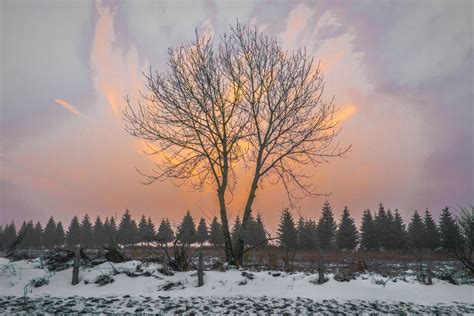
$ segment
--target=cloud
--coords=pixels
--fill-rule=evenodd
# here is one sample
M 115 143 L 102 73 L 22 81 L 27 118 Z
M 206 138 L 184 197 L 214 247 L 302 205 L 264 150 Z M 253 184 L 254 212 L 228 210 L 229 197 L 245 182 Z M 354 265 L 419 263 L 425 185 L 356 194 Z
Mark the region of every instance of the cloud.
M 55 99 L 54 101 L 68 111 L 77 116 L 81 117 L 85 116 L 80 112 L 78 111 L 75 106 L 74 106 L 65 100 L 61 99 Z
M 139 91 L 142 87 L 141 78 L 141 70 L 147 69 L 146 63 L 139 65 L 138 55 L 136 47 L 133 45 L 128 49 L 122 49 L 116 45 L 116 36 L 114 26 L 115 9 L 113 9 L 103 6 L 101 2 L 97 0 L 96 7 L 98 18 L 96 24 L 93 41 L 93 45 L 90 57 L 90 63 L 93 73 L 93 80 L 95 89 L 107 102 L 112 113 L 117 116 L 120 114 L 125 102 L 124 97 L 129 94 L 132 100 L 136 100 Z

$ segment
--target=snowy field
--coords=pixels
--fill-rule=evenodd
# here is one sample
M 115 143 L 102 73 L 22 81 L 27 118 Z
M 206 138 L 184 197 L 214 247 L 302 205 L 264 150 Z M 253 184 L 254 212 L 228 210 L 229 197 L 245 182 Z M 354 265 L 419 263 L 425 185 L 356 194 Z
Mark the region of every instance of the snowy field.
M 237 270 L 217 271 L 205 271 L 203 287 L 197 287 L 196 271 L 176 272 L 172 275 L 166 275 L 160 272 L 160 264 L 146 264 L 136 261 L 114 264 L 106 262 L 91 268 L 85 268 L 80 271 L 80 282 L 75 286 L 71 286 L 72 268 L 50 273 L 39 260 L 11 262 L 0 257 L 0 313 L 29 312 L 55 313 L 60 312 L 93 312 L 97 313 L 132 312 L 160 312 L 173 313 L 177 312 L 220 313 L 274 313 L 341 312 L 438 313 L 474 313 L 474 285 L 455 285 L 437 279 L 433 279 L 433 285 L 427 286 L 412 279 L 389 279 L 370 274 L 362 274 L 349 282 L 337 282 L 329 275 L 329 281 L 320 285 L 316 284 L 317 275 L 306 273 L 286 273 L 273 271 L 251 272 Z M 95 283 L 98 279 L 107 284 L 101 285 Z

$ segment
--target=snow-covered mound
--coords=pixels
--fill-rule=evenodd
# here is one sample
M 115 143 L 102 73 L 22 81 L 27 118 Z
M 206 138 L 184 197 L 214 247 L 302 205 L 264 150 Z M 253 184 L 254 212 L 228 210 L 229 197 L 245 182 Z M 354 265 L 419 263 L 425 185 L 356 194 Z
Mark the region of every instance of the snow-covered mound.
M 137 261 L 114 264 L 107 262 L 94 267 L 81 269 L 79 285 L 71 286 L 72 268 L 56 272 L 50 272 L 43 267 L 40 260 L 11 262 L 0 257 L 0 291 L 4 301 L 7 296 L 17 297 L 28 296 L 31 302 L 42 302 L 49 297 L 60 298 L 80 297 L 75 299 L 95 297 L 98 301 L 113 297 L 141 297 L 141 299 L 158 300 L 164 296 L 173 299 L 193 300 L 204 297 L 221 301 L 227 298 L 243 302 L 247 299 L 261 299 L 265 297 L 271 300 L 281 298 L 297 300 L 309 299 L 315 302 L 331 300 L 327 302 L 368 301 L 387 302 L 388 310 L 391 303 L 400 306 L 400 302 L 413 303 L 433 306 L 441 303 L 452 304 L 456 302 L 474 310 L 474 285 L 455 285 L 434 278 L 432 286 L 426 286 L 414 280 L 388 280 L 378 276 L 363 274 L 349 282 L 337 282 L 329 275 L 329 281 L 321 285 L 316 284 L 317 275 L 305 273 L 261 272 L 248 272 L 236 270 L 221 271 L 206 271 L 204 277 L 204 286 L 198 288 L 196 271 L 176 272 L 171 276 L 158 264 L 147 264 Z M 290 307 L 294 303 L 288 303 Z

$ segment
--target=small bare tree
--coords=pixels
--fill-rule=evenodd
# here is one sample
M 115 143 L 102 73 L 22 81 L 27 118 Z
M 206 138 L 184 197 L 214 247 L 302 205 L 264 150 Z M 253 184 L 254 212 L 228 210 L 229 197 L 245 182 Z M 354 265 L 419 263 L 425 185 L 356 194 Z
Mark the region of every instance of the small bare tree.
M 291 204 L 301 196 L 297 196 L 296 191 L 306 196 L 315 194 L 315 186 L 304 181 L 310 177 L 304 168 L 306 164 L 316 165 L 332 157 L 342 157 L 350 148 L 341 148 L 333 142 L 340 130 L 335 116 L 336 110 L 332 101 L 327 102 L 322 99 L 324 87 L 323 80 L 319 67 L 313 64 L 313 60 L 302 49 L 290 54 L 283 50 L 276 40 L 237 24 L 230 36 L 224 38 L 224 46 L 227 52 L 224 59 L 226 72 L 238 80 L 237 86 L 242 87 L 243 101 L 243 108 L 249 120 L 245 135 L 250 150 L 244 158 L 251 163 L 253 170 L 253 177 L 244 210 L 241 233 L 247 226 L 259 183 L 268 178 L 271 183 L 279 183 L 283 185 L 288 195 Z M 235 248 L 236 260 L 241 261 L 244 247 L 243 236 L 239 235 Z
M 145 102 L 141 101 L 134 107 L 127 98 L 128 106 L 124 112 L 127 132 L 150 143 L 156 143 L 158 147 L 149 146 L 148 154 L 161 156 L 152 175 L 144 174 L 147 184 L 170 178 L 178 185 L 189 184 L 199 189 L 208 184 L 216 186 L 224 237 L 226 258 L 228 262 L 241 263 L 244 251 L 243 235 L 239 234 L 235 246 L 231 243 L 226 208 L 226 192 L 232 191 L 236 184 L 234 166 L 242 159 L 252 170 L 253 176 L 244 210 L 241 233 L 245 231 L 259 184 L 265 179 L 282 184 L 286 190 L 291 203 L 300 197 L 315 194 L 314 187 L 304 180 L 311 177 L 305 173 L 305 164 L 316 165 L 332 157 L 341 157 L 349 148 L 341 148 L 333 141 L 340 131 L 339 122 L 335 120 L 336 110 L 332 102 L 323 101 L 323 78 L 318 68 L 302 49 L 290 55 L 279 46 L 276 40 L 237 24 L 228 35 L 222 35 L 215 54 L 210 39 L 198 38 L 189 45 L 169 50 L 169 71 L 165 73 L 150 73 L 146 75 L 148 93 L 142 95 Z

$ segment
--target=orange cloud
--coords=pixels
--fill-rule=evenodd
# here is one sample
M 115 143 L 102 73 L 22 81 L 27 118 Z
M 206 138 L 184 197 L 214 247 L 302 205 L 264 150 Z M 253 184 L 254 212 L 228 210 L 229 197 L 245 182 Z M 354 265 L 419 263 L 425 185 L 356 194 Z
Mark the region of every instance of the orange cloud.
M 137 96 L 138 92 L 142 86 L 140 79 L 140 68 L 138 60 L 138 53 L 134 45 L 125 53 L 115 46 L 116 38 L 114 27 L 114 12 L 107 8 L 103 7 L 100 1 L 96 1 L 96 8 L 98 18 L 96 24 L 92 50 L 90 58 L 91 67 L 94 72 L 94 86 L 101 96 L 102 95 L 107 102 L 113 114 L 120 115 L 122 109 L 124 105 L 124 97 L 129 94 L 133 101 Z
M 345 121 L 354 115 L 358 110 L 358 109 L 354 104 L 350 104 L 345 106 L 336 113 L 335 120 L 340 122 L 341 124 L 344 120 Z
M 77 116 L 85 116 L 77 110 L 75 106 L 74 106 L 68 102 L 62 99 L 55 99 L 54 101 L 68 111 Z

